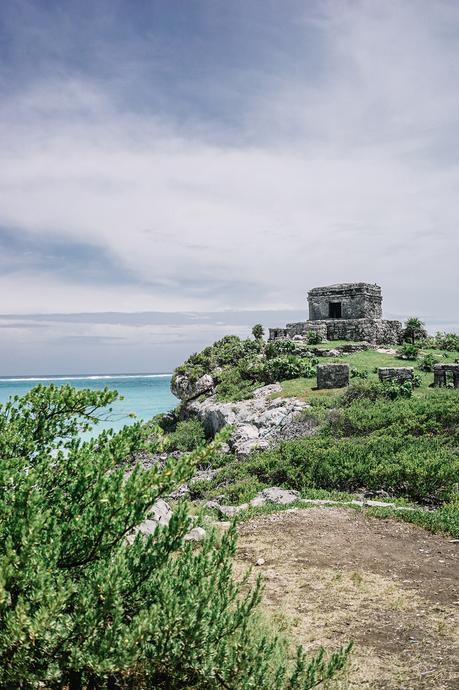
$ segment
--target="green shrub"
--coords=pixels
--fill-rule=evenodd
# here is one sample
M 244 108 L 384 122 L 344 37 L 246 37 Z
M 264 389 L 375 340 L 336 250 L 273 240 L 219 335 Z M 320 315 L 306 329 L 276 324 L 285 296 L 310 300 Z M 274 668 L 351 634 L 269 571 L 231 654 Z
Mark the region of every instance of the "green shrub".
M 263 324 L 255 324 L 252 329 L 252 333 L 253 337 L 257 340 L 262 340 L 264 336 L 264 329 L 262 325 Z
M 375 401 L 382 398 L 383 399 L 395 400 L 401 397 L 410 398 L 414 388 L 418 386 L 421 380 L 415 378 L 412 382 L 408 380 L 402 383 L 395 380 L 385 382 L 369 381 L 371 382 L 364 381 L 351 384 L 342 397 L 343 404 L 348 404 L 356 400 L 362 400 Z
M 196 419 L 191 419 L 189 420 L 181 421 L 177 423 L 175 431 L 167 436 L 166 441 L 168 449 L 172 450 L 176 450 L 184 452 L 188 452 L 194 450 L 203 444 L 205 440 L 205 435 L 204 428 L 200 421 Z
M 422 359 L 419 365 L 419 369 L 425 372 L 432 372 L 435 364 L 439 363 L 440 359 L 432 353 L 427 353 Z
M 317 345 L 321 343 L 323 339 L 319 332 L 317 331 L 311 330 L 307 332 L 307 340 L 308 344 L 313 345 Z
M 271 341 L 267 344 L 265 352 L 267 359 L 272 359 L 281 356 L 281 355 L 292 354 L 295 352 L 296 346 L 295 342 L 291 340 L 287 339 L 280 339 Z
M 139 466 L 127 474 L 122 462 L 141 452 L 156 450 L 148 442 L 146 428 L 138 423 L 115 434 L 109 431 L 86 443 L 77 436 L 97 419 L 99 409 L 116 399 L 116 393 L 41 386 L 0 408 L 0 688 L 50 688 L 54 690 L 92 688 L 140 688 L 214 690 L 229 687 L 235 690 L 309 690 L 334 675 L 345 664 L 348 648 L 326 659 L 323 652 L 308 661 L 301 649 L 292 663 L 272 631 L 261 628 L 255 609 L 260 599 L 260 582 L 250 590 L 245 579 L 238 583 L 232 575 L 232 560 L 237 542 L 234 526 L 218 540 L 213 532 L 196 548 L 184 539 L 191 525 L 184 503 L 176 507 L 167 527 L 157 527 L 152 535 L 131 534 L 148 517 L 155 501 L 192 476 L 195 463 L 205 461 L 206 449 L 146 470 Z
M 247 498 L 246 487 L 251 486 L 254 479 L 266 486 L 273 485 L 304 491 L 312 488 L 352 492 L 366 488 L 373 490 L 384 490 L 393 495 L 421 502 L 426 501 L 442 502 L 447 500 L 454 494 L 459 470 L 459 450 L 447 446 L 440 438 L 435 441 L 427 439 L 406 439 L 401 436 L 392 437 L 375 435 L 356 438 L 335 438 L 313 437 L 282 443 L 279 447 L 255 454 L 243 465 L 236 462 L 223 468 L 210 487 L 216 493 L 223 493 L 226 498 L 238 503 Z
M 368 378 L 369 374 L 370 373 L 366 370 L 359 370 L 355 368 L 351 368 L 350 373 L 350 378 L 355 378 L 362 379 L 364 380 Z
M 459 335 L 455 333 L 437 332 L 435 339 L 435 344 L 438 349 L 448 352 L 459 352 Z
M 409 360 L 416 360 L 418 356 L 419 352 L 419 347 L 414 344 L 410 343 L 405 343 L 399 348 L 397 352 L 397 356 L 402 359 Z
M 239 368 L 227 368 L 220 373 L 216 390 L 216 396 L 219 401 L 237 401 L 250 398 L 253 392 L 257 386 L 256 382 L 242 376 Z
M 263 376 L 266 383 L 271 383 L 279 381 L 297 378 L 301 377 L 308 378 L 315 376 L 316 370 L 310 359 L 301 358 L 295 355 L 288 354 L 269 359 L 265 364 L 263 370 Z

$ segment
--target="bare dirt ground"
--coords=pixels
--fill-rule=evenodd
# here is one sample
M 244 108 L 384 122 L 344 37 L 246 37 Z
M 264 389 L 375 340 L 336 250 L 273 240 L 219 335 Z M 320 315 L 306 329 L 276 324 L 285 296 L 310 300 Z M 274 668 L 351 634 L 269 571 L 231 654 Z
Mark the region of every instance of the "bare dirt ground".
M 339 689 L 371 688 L 393 690 L 459 690 L 459 544 L 412 525 L 372 518 L 358 511 L 333 508 L 308 508 L 261 516 L 241 525 L 237 561 L 238 571 L 254 564 L 253 575 L 261 573 L 265 580 L 264 604 L 270 610 L 285 617 L 290 624 L 290 632 L 304 647 L 312 652 L 322 645 L 331 650 L 353 639 L 355 645 L 350 666 L 345 678 L 331 687 Z M 265 559 L 263 565 L 255 566 L 258 559 Z

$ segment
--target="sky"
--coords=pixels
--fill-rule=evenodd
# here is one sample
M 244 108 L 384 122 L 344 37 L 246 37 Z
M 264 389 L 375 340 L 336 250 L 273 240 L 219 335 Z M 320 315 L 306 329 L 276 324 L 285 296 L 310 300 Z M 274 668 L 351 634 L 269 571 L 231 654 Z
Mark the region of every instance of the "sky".
M 155 372 L 169 371 L 189 354 L 229 332 L 245 336 L 257 320 L 269 327 L 307 318 L 306 292 L 312 287 L 341 282 L 375 282 L 383 287 L 385 317 L 403 319 L 416 313 L 433 330 L 458 330 L 459 170 L 459 5 L 458 0 L 230 0 L 1 0 L 0 11 L 0 374 Z

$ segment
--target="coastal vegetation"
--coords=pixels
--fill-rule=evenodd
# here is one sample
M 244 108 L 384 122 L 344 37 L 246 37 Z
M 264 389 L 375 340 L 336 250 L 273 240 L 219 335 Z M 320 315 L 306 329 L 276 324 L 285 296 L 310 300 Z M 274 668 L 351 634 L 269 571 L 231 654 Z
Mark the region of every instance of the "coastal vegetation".
M 183 374 L 193 383 L 206 374 L 211 374 L 215 381 L 215 394 L 220 401 L 236 401 L 250 398 L 256 388 L 277 381 L 281 382 L 283 389 L 279 396 L 291 395 L 306 399 L 331 395 L 327 390 L 314 391 L 316 367 L 324 350 L 332 354 L 326 358 L 328 362 L 349 362 L 353 378 L 366 378 L 370 381 L 377 381 L 377 367 L 407 366 L 403 361 L 408 359 L 408 366 L 415 366 L 418 386 L 425 391 L 432 383 L 431 371 L 435 363 L 453 363 L 459 355 L 459 335 L 438 332 L 436 336 L 417 339 L 415 344 L 406 341 L 400 348 L 359 349 L 360 344 L 346 341 L 325 342 L 313 345 L 309 342 L 281 339 L 265 343 L 261 338 L 241 339 L 236 336 L 226 336 L 200 352 L 192 354 L 184 363 L 175 369 L 174 378 Z M 333 357 L 333 351 L 341 347 L 344 351 Z
M 186 540 L 193 523 L 185 503 L 176 505 L 167 527 L 150 518 L 156 502 L 192 476 L 196 464 L 209 463 L 219 441 L 203 445 L 198 425 L 188 422 L 178 425 L 167 441 L 152 425 L 134 424 L 117 433 L 105 432 L 86 442 L 80 438 L 116 399 L 116 392 L 77 390 L 71 387 L 38 386 L 21 398 L 14 398 L 0 409 L 0 687 L 10 689 L 162 689 L 216 690 L 225 689 L 307 690 L 334 676 L 345 664 L 350 646 L 327 656 L 322 650 L 308 659 L 300 647 L 296 650 L 256 613 L 261 594 L 260 580 L 249 586 L 246 578 L 233 575 L 232 559 L 237 545 L 234 525 L 221 536 L 211 529 L 198 545 Z M 185 450 L 198 446 L 194 451 L 145 468 L 138 459 L 162 450 L 168 445 Z
M 270 486 L 297 492 L 299 507 L 302 499 L 329 501 L 348 506 L 365 496 L 382 497 L 392 503 L 364 509 L 375 517 L 414 523 L 430 531 L 459 538 L 459 390 L 451 388 L 432 389 L 432 369 L 436 362 L 454 362 L 459 353 L 459 337 L 447 333 L 405 344 L 418 350 L 413 381 L 380 383 L 376 367 L 401 365 L 405 353 L 392 348 L 364 349 L 348 342 L 264 341 L 260 329 L 254 328 L 251 340 L 228 336 L 188 359 L 173 375 L 196 383 L 207 376 L 214 387 L 193 399 L 198 402 L 213 394 L 216 404 L 252 399 L 257 388 L 277 382 L 268 388 L 269 400 L 278 405 L 277 398 L 300 398 L 304 403 L 295 421 L 304 432 L 277 441 L 242 458 L 226 444 L 232 428 L 215 436 L 183 403 L 173 412 L 86 440 L 82 436 L 107 413 L 118 395 L 114 392 L 77 390 L 69 386 L 38 386 L 22 398 L 16 397 L 0 409 L 0 686 L 7 688 L 83 689 L 244 690 L 307 690 L 331 679 L 346 666 L 350 644 L 328 654 L 316 648 L 308 657 L 276 623 L 260 613 L 262 583 L 234 570 L 238 526 L 234 523 L 222 532 L 208 525 L 217 518 L 215 503 L 237 506 L 249 502 Z M 328 361 L 348 362 L 352 382 L 346 389 L 315 390 L 315 368 L 325 350 Z M 283 509 L 270 502 L 240 511 L 236 521 Z M 152 517 L 156 505 L 165 498 L 173 506 L 167 525 Z M 206 526 L 202 540 L 194 543 L 187 535 L 198 525 Z M 188 503 L 174 490 L 185 486 Z
M 220 470 L 211 481 L 198 481 L 192 484 L 192 497 L 196 500 L 214 500 L 235 505 L 247 503 L 265 488 L 272 486 L 299 491 L 303 497 L 341 493 L 357 498 L 365 494 L 382 495 L 409 503 L 412 509 L 397 513 L 397 517 L 455 537 L 459 537 L 459 391 L 449 387 L 442 389 L 432 389 L 432 371 L 435 363 L 453 363 L 459 355 L 459 336 L 439 332 L 435 337 L 427 337 L 419 320 L 411 319 L 404 330 L 408 341 L 401 348 L 359 349 L 346 342 L 323 343 L 313 349 L 306 341 L 276 340 L 263 345 L 249 340 L 224 339 L 202 353 L 191 358 L 177 372 L 188 374 L 197 362 L 203 367 L 200 372 L 211 374 L 215 380 L 216 399 L 224 401 L 249 398 L 257 386 L 280 380 L 280 390 L 272 393 L 271 398 L 296 397 L 312 405 L 299 415 L 312 421 L 313 432 L 299 438 L 283 440 L 269 448 L 253 452 L 243 462 L 231 453 L 213 460 Z M 346 389 L 316 390 L 315 366 L 320 360 L 320 350 L 327 350 L 327 361 L 349 363 L 352 384 Z M 379 382 L 377 367 L 407 366 L 402 362 L 416 350 L 413 379 L 400 383 L 393 381 Z M 242 355 L 228 358 L 227 348 Z M 395 514 L 389 510 L 376 513 L 381 517 Z M 224 349 L 226 362 L 218 354 Z

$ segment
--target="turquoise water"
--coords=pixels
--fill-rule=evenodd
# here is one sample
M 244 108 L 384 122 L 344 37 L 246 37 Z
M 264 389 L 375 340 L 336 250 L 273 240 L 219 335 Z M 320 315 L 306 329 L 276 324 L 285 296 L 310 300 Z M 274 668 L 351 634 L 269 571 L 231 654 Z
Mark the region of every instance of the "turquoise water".
M 112 404 L 113 409 L 109 419 L 99 423 L 92 433 L 96 433 L 105 428 L 112 428 L 116 430 L 136 420 L 147 420 L 161 412 L 165 412 L 173 408 L 179 403 L 170 391 L 171 374 L 140 374 L 138 375 L 62 376 L 36 377 L 10 377 L 0 378 L 0 404 L 6 402 L 11 395 L 22 395 L 38 384 L 48 385 L 52 384 L 59 385 L 69 384 L 79 389 L 88 388 L 94 390 L 101 390 L 106 387 L 116 390 L 125 398 Z M 129 416 L 132 412 L 137 416 L 133 419 Z

